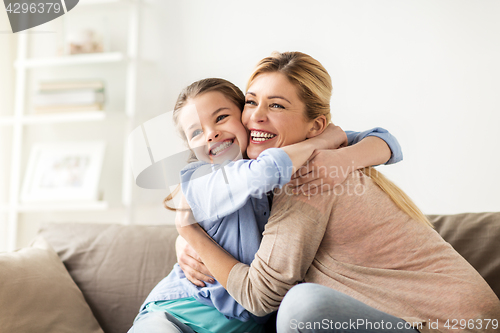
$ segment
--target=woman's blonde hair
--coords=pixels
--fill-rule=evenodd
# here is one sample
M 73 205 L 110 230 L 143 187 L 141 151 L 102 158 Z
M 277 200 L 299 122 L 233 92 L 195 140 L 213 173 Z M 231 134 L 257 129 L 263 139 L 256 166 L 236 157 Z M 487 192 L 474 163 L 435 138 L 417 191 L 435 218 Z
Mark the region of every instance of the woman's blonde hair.
M 263 59 L 259 62 L 250 77 L 247 84 L 247 90 L 258 75 L 265 73 L 279 72 L 285 75 L 292 84 L 299 88 L 299 95 L 306 107 L 306 113 L 305 115 L 307 120 L 313 120 L 322 115 L 326 117 L 328 123 L 331 119 L 330 110 L 330 101 L 332 93 L 332 88 L 331 77 L 319 61 L 306 54 L 299 52 L 273 52 L 270 56 Z
M 329 123 L 331 119 L 330 110 L 330 102 L 332 91 L 332 87 L 331 78 L 327 71 L 320 62 L 308 55 L 300 52 L 273 52 L 270 56 L 265 58 L 260 61 L 251 75 L 247 85 L 247 90 L 258 75 L 265 73 L 279 72 L 285 75 L 291 83 L 298 87 L 299 95 L 306 106 L 305 115 L 306 119 L 313 120 L 322 115 L 324 115 Z M 393 201 L 398 207 L 412 218 L 432 227 L 431 223 L 406 193 L 375 169 L 370 167 L 360 170 L 366 175 L 372 179 L 376 185 L 382 189 Z
M 224 79 L 218 78 L 207 78 L 194 82 L 182 90 L 176 101 L 173 113 L 173 119 L 178 131 L 187 145 L 187 138 L 184 132 L 180 127 L 179 121 L 179 117 L 183 108 L 189 103 L 189 100 L 197 97 L 205 93 L 212 92 L 219 92 L 221 93 L 232 102 L 242 111 L 245 104 L 245 97 L 242 91 L 234 84 Z M 180 189 L 180 185 L 164 199 L 164 205 L 166 209 L 176 211 L 177 209 L 166 204 L 173 199 Z M 197 160 L 193 150 L 187 162 L 193 162 Z

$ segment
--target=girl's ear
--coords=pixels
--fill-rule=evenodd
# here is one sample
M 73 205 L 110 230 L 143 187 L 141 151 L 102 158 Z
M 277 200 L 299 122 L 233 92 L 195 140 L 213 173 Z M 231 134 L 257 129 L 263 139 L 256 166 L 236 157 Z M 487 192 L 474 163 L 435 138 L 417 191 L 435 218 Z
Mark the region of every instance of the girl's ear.
M 320 134 L 325 130 L 328 125 L 327 119 L 323 114 L 312 121 L 312 123 L 308 133 L 306 137 L 309 139 L 314 137 Z

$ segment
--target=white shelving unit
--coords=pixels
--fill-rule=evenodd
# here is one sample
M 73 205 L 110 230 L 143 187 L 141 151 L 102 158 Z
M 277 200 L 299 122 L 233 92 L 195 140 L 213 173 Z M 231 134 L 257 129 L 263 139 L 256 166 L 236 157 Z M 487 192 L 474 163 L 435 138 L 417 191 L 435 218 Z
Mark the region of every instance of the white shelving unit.
M 60 57 L 46 58 L 36 59 L 31 59 L 17 60 L 15 63 L 15 67 L 20 68 L 35 68 L 52 67 L 67 66 L 84 65 L 108 63 L 118 62 L 122 62 L 125 58 L 123 54 L 119 52 L 112 52 L 108 53 L 84 54 Z
M 22 177 L 21 172 L 23 161 L 23 137 L 28 130 L 27 126 L 41 126 L 58 123 L 98 122 L 106 119 L 106 111 L 84 112 L 75 112 L 41 115 L 32 115 L 26 112 L 27 86 L 27 75 L 29 71 L 41 68 L 48 69 L 64 66 L 94 66 L 98 64 L 115 64 L 122 67 L 126 78 L 124 85 L 125 107 L 124 113 L 127 118 L 123 136 L 123 162 L 122 195 L 121 200 L 125 210 L 123 223 L 132 224 L 132 200 L 133 178 L 130 170 L 126 146 L 128 133 L 132 130 L 133 123 L 136 112 L 136 86 L 138 62 L 138 47 L 140 8 L 141 4 L 140 0 L 83 0 L 73 11 L 81 7 L 87 10 L 98 10 L 104 6 L 128 6 L 128 27 L 127 52 L 111 52 L 48 58 L 27 58 L 29 34 L 17 34 L 18 40 L 17 58 L 15 62 L 16 78 L 14 108 L 14 115 L 0 117 L 0 126 L 7 126 L 12 128 L 12 144 L 10 164 L 8 203 L 0 203 L 0 213 L 7 213 L 8 247 L 9 252 L 17 247 L 18 225 L 19 215 L 27 212 L 84 211 L 102 211 L 109 208 L 109 204 L 104 201 L 82 203 L 24 204 L 19 201 Z
M 108 202 L 102 201 L 96 201 L 98 202 L 80 203 L 72 203 L 56 204 L 58 203 L 50 204 L 21 204 L 17 207 L 19 212 L 30 212 L 53 211 L 78 211 L 101 210 L 105 210 L 109 208 Z

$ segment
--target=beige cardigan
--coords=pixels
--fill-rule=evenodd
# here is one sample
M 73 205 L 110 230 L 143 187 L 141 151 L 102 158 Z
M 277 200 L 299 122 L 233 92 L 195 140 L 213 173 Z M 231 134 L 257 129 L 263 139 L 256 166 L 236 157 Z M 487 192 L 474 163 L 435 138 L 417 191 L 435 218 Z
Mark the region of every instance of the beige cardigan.
M 358 171 L 333 191 L 311 197 L 289 195 L 284 192 L 274 196 L 272 215 L 266 227 L 261 245 L 250 267 L 240 263 L 234 266 L 229 275 L 227 288 L 229 293 L 248 310 L 259 316 L 277 310 L 282 299 L 288 290 L 301 281 L 317 283 L 338 290 L 375 308 L 410 322 L 419 322 L 423 324 L 422 332 L 496 332 L 490 323 L 486 331 L 486 319 L 500 319 L 500 302 L 489 286 L 470 264 L 457 253 L 436 231 L 420 222 L 412 219 L 398 208 L 394 203 L 369 177 Z M 451 327 L 456 319 L 474 320 L 473 329 L 457 330 L 445 327 L 446 321 Z

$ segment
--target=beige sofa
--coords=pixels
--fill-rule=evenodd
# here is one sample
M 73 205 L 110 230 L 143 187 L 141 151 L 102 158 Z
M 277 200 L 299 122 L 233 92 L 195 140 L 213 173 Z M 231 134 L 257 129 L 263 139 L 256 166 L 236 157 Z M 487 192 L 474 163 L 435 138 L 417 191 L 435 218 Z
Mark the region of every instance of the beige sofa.
M 0 321 L 0 332 L 85 332 L 125 333 L 132 324 L 142 302 L 156 283 L 169 273 L 176 260 L 174 243 L 177 233 L 173 226 L 135 226 L 69 223 L 44 225 L 40 230 L 33 246 L 13 253 L 0 253 L 0 306 L 2 310 Z M 440 234 L 479 271 L 497 295 L 500 295 L 500 213 L 487 213 L 428 216 Z

